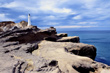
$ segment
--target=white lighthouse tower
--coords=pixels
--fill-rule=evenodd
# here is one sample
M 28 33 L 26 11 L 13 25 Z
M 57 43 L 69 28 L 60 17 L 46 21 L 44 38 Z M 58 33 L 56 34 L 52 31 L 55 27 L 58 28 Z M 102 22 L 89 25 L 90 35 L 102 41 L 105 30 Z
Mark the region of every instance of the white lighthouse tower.
M 31 26 L 30 14 L 28 14 L 28 26 Z

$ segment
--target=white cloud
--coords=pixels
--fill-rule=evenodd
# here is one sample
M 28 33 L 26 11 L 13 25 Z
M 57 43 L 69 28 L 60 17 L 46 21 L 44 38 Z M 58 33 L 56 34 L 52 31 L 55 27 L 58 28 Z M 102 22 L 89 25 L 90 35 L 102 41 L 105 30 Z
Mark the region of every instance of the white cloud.
M 31 19 L 34 20 L 39 18 L 36 16 L 32 16 Z
M 98 27 L 96 26 L 55 26 L 55 28 L 87 28 L 94 27 Z
M 48 16 L 48 18 L 55 19 L 56 17 L 52 15 Z
M 45 24 L 53 26 L 60 24 L 56 22 L 50 22 Z
M 87 24 L 89 22 L 80 22 L 77 24 Z
M 73 19 L 77 19 L 75 20 L 79 19 L 82 19 L 81 15 L 78 15 L 72 18 Z
M 98 16 L 100 17 L 93 19 L 96 20 L 104 20 L 108 18 L 110 18 L 110 15 L 106 15 L 104 16 Z
M 43 17 L 43 20 L 46 21 L 53 20 L 57 20 L 58 18 L 59 17 L 52 15 L 47 16 Z
M 94 8 L 95 6 L 95 4 L 97 0 L 84 0 L 82 1 L 84 5 L 83 7 L 85 8 L 86 7 L 88 9 Z
M 18 0 L 13 0 L 15 1 L 11 2 L 0 5 L 0 7 L 10 8 L 10 9 L 21 12 L 26 12 L 26 11 L 30 13 L 36 13 L 38 9 L 37 10 L 37 6 L 36 2 L 38 1 L 32 0 L 34 1 L 26 0 L 28 1 Z
M 47 12 L 47 11 L 55 13 L 60 13 L 71 14 L 75 13 L 75 12 L 68 8 L 63 7 L 61 8 L 57 6 L 61 6 L 59 5 L 63 3 L 67 0 L 63 0 L 59 2 L 59 0 L 47 0 L 45 1 L 41 0 L 40 3 L 39 11 L 40 10 Z
M 23 3 L 21 3 L 17 1 L 12 1 L 14 2 L 5 3 L 0 6 L 1 7 L 9 8 L 13 8 L 17 9 L 17 8 L 22 6 L 23 5 L 24 7 Z
M 101 12 L 95 10 L 94 7 L 98 6 L 96 4 L 96 0 L 80 0 L 74 1 L 76 0 L 72 1 L 74 0 L 60 0 L 62 1 L 56 0 L 36 0 L 38 1 L 34 0 L 30 1 L 30 0 L 25 1 L 21 0 L 15 0 L 15 1 L 7 3 L 1 5 L 0 7 L 10 8 L 15 10 L 23 12 L 24 10 L 24 12 L 29 11 L 27 12 L 36 14 L 41 12 L 46 13 L 52 14 L 59 13 L 63 14 L 63 15 L 67 14 L 65 15 L 73 14 L 77 14 L 77 12 L 80 13 L 79 11 L 75 11 L 72 7 L 65 7 L 71 5 L 80 4 L 80 5 L 84 7 L 82 8 L 89 9 L 89 11 L 84 12 L 80 10 L 82 15 L 85 16 L 87 16 L 92 15 L 90 16 L 94 15 L 96 15 Z M 80 18 L 82 17 L 78 16 L 73 19 L 82 19 Z M 105 12 L 103 11 L 104 7 L 101 11 L 102 11 L 101 13 Z
M 67 1 L 68 0 L 59 0 L 61 1 L 57 0 L 39 0 L 39 6 L 42 8 L 46 8 L 48 10 L 52 9 L 50 8 L 55 8 L 59 7 L 59 6 Z
M 3 5 L 1 4 L 12 2 L 14 0 L 0 0 L 0 5 Z
M 89 24 L 97 24 L 99 22 L 89 22 Z
M 17 18 L 22 19 L 28 19 L 28 14 L 27 16 L 25 15 L 21 15 Z M 34 20 L 38 18 L 37 16 L 31 16 L 31 19 Z
M 9 0 L 11 1 L 7 0 L 10 2 L 7 2 L 3 0 L 0 0 L 5 3 L 0 3 L 0 7 L 8 8 L 9 10 L 13 10 L 12 14 L 14 11 L 19 13 L 20 12 L 25 13 L 29 13 L 34 15 L 30 18 L 34 20 L 40 18 L 38 19 L 42 20 L 41 22 L 39 21 L 40 24 L 42 24 L 42 21 L 55 22 L 52 20 L 59 20 L 59 22 L 65 22 L 69 23 L 68 25 L 74 24 L 72 23 L 76 21 L 71 20 L 67 20 L 72 16 L 74 18 L 71 18 L 79 21 L 81 21 L 78 23 L 76 23 L 80 25 L 83 24 L 97 24 L 96 20 L 104 20 L 110 17 L 109 15 L 110 11 L 110 5 L 109 1 L 103 2 L 105 1 L 99 0 L 25 0 L 27 1 L 21 0 Z M 2 16 L 3 19 L 4 17 L 4 20 L 10 20 L 7 15 Z M 91 19 L 89 20 L 93 22 L 81 22 L 84 18 L 86 20 Z M 21 15 L 21 16 L 17 17 L 20 18 L 25 19 L 28 17 L 26 16 Z M 78 15 L 74 17 L 71 15 L 73 15 L 75 14 Z M 35 15 L 39 15 L 40 16 L 35 16 Z M 71 24 L 68 22 L 72 22 Z M 61 20 L 66 20 L 64 21 Z M 13 20 L 12 18 L 11 20 Z
M 27 16 L 23 15 L 21 15 L 17 18 L 23 19 L 27 19 Z
M 98 20 L 102 20 L 100 19 L 105 20 L 107 18 L 109 18 L 110 8 L 109 9 L 110 5 L 109 3 L 110 1 L 106 1 L 96 0 L 88 0 L 88 3 L 86 0 L 84 7 L 83 5 L 84 10 L 82 10 L 80 14 L 85 17 L 89 18 L 93 18 L 91 19 L 95 20 L 93 19 Z M 87 2 L 87 3 L 86 4 L 86 2 Z
M 0 16 L 0 21 L 15 21 L 15 19 L 8 18 L 6 15 L 10 15 L 8 14 L 1 13 Z
M 56 13 L 64 13 L 69 14 L 73 13 L 71 9 L 65 8 L 60 8 L 62 9 L 58 8 L 55 8 L 51 10 Z
M 14 9 L 20 11 L 27 11 L 32 13 L 36 13 L 34 14 L 41 12 L 42 11 L 48 13 L 62 13 L 71 14 L 75 13 L 75 12 L 68 8 L 62 7 L 60 8 L 59 6 L 63 3 L 67 1 L 68 0 L 61 0 L 63 1 L 55 0 L 44 0 L 46 1 L 42 0 L 40 0 L 34 1 L 36 0 L 28 1 L 30 0 L 25 1 L 19 0 L 15 0 L 15 1 L 8 3 L 6 3 L 0 6 L 1 7 L 9 8 Z
M 99 22 L 79 22 L 76 24 L 97 24 Z

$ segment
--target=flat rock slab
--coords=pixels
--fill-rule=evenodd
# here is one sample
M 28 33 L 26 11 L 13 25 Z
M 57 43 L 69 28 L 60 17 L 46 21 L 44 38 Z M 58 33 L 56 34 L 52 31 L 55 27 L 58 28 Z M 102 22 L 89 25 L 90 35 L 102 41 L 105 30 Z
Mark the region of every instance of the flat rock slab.
M 58 39 L 57 38 L 57 42 L 70 42 L 79 43 L 80 41 L 79 37 L 77 36 L 73 36 L 75 37 L 62 37 Z

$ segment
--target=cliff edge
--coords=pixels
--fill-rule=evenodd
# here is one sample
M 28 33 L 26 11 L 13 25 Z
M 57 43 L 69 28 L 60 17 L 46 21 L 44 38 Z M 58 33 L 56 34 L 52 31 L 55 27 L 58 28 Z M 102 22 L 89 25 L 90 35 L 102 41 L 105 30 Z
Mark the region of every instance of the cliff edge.
M 68 37 L 69 36 L 65 33 L 63 33 L 57 34 L 56 30 L 54 27 L 50 27 L 50 28 L 44 30 L 40 29 L 36 26 L 27 26 L 27 22 L 23 21 L 19 23 L 15 23 L 15 22 L 10 21 L 8 22 L 0 22 L 0 66 L 0 73 L 110 73 L 110 66 L 109 66 L 105 64 L 94 61 L 94 60 L 96 56 L 97 48 L 96 50 L 95 46 L 82 43 L 80 43 L 80 39 L 78 36 Z

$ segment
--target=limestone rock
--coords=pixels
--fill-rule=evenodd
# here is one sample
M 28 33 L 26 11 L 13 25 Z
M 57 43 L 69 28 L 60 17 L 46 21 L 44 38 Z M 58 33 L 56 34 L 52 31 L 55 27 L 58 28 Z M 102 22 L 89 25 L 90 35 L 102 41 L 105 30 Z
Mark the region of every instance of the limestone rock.
M 26 28 L 24 29 L 17 29 L 12 31 L 12 30 L 1 33 L 0 36 L 1 41 L 11 42 L 14 41 L 18 41 L 20 43 L 26 43 L 38 41 L 44 40 L 45 38 L 50 37 L 56 38 L 56 34 L 55 36 L 56 30 L 52 29 L 41 30 L 37 28 Z
M 68 42 L 67 44 L 66 42 L 66 47 L 65 47 L 68 51 L 77 55 L 84 56 L 88 57 L 94 60 L 95 59 L 97 50 L 96 50 L 95 46 L 81 43 L 72 43 Z
M 110 71 L 110 67 L 104 64 L 94 61 L 94 59 L 96 55 L 96 48 L 92 45 L 85 44 L 81 43 L 74 43 L 79 41 L 79 37 L 75 37 L 77 38 L 77 41 L 75 39 L 73 43 L 73 41 L 74 37 L 70 38 L 64 37 L 66 38 L 61 37 L 59 39 L 56 35 L 57 33 L 55 28 L 53 27 L 47 28 L 49 29 L 42 30 L 36 27 L 32 26 L 31 25 L 28 29 L 27 27 L 25 28 L 26 25 L 21 28 L 17 27 L 16 29 L 16 24 L 10 24 L 13 26 L 6 31 L 0 32 L 0 69 L 0 73 L 109 73 Z M 60 40 L 62 39 L 67 41 L 62 41 L 57 41 Z M 3 26 L 6 27 L 8 26 Z M 45 41 L 48 40 L 50 41 Z M 71 38 L 72 40 L 70 40 Z
M 96 62 L 89 58 L 85 57 L 83 57 L 72 54 L 66 49 L 67 47 L 70 43 L 65 42 L 64 43 L 58 42 L 52 42 L 46 41 L 30 43 L 24 44 L 20 44 L 16 42 L 6 42 L 4 43 L 0 41 L 0 65 L 3 67 L 0 67 L 0 72 L 5 73 L 30 73 L 28 72 L 35 73 L 101 73 L 107 72 L 109 73 L 110 68 L 106 65 L 101 63 Z M 73 43 L 71 43 L 71 44 L 75 44 Z M 86 43 L 85 45 L 87 45 Z M 5 65 L 4 63 L 5 61 Z
M 70 42 L 79 43 L 80 41 L 79 37 L 77 36 L 73 36 L 75 37 L 62 37 L 57 39 L 57 42 Z
M 5 22 L 0 22 L 0 32 L 7 31 L 14 26 L 15 26 L 15 22 L 11 21 L 3 21 Z
M 21 21 L 19 24 L 18 22 L 19 26 L 19 27 L 24 28 L 26 28 L 28 24 L 29 23 L 25 21 Z
M 68 43 L 63 43 L 59 42 L 55 43 L 55 42 L 42 41 L 42 43 L 41 41 L 39 45 L 40 47 L 36 50 L 31 53 L 34 55 L 35 55 L 44 57 L 45 59 L 54 60 L 58 62 L 58 66 L 57 64 L 58 68 L 62 71 L 59 73 L 74 73 L 72 72 L 77 73 L 91 73 L 89 72 L 94 73 L 100 73 L 100 69 L 102 71 L 104 69 L 108 69 L 105 71 L 109 72 L 109 68 L 110 69 L 107 65 L 96 62 L 89 58 L 85 57 L 78 56 L 74 54 L 69 53 L 66 48 L 67 44 Z
M 3 25 L 3 27 L 8 25 L 15 24 L 15 22 L 11 21 L 2 21 L 4 22 L 0 22 L 0 27 L 2 27 Z
M 12 29 L 16 27 L 21 29 L 24 28 L 22 29 L 27 28 L 37 28 L 37 26 L 28 26 L 30 27 L 27 26 L 28 22 L 24 21 L 22 21 L 18 23 L 16 23 L 12 21 L 3 21 L 5 22 L 0 22 L 0 32 L 6 32 L 4 31 L 14 30 Z
M 35 43 L 21 44 L 14 42 L 7 42 L 5 43 L 1 42 L 0 45 L 0 63 L 1 67 L 0 68 L 0 72 L 5 73 L 30 73 L 28 72 L 35 73 L 55 73 L 60 72 L 60 70 L 57 66 L 57 65 L 56 61 L 51 60 L 47 60 L 42 57 L 38 56 L 35 56 L 31 54 L 34 49 L 35 51 L 38 47 L 37 48 L 38 42 Z

